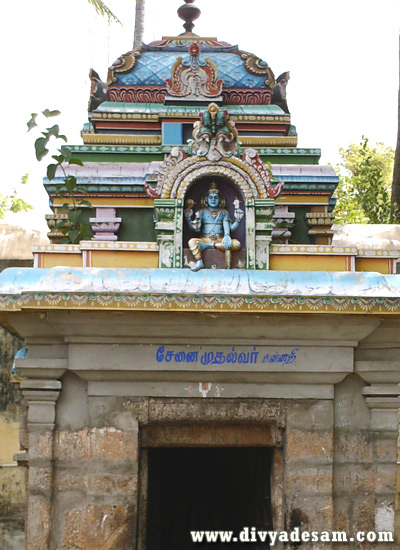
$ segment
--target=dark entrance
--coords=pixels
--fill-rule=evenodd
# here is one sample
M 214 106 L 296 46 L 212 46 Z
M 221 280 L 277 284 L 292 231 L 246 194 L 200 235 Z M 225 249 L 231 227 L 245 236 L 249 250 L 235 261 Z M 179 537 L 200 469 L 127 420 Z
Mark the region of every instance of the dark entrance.
M 250 543 L 193 543 L 190 532 L 200 530 L 234 531 L 233 537 L 238 537 L 244 527 L 254 527 L 259 530 L 272 529 L 270 489 L 270 480 L 272 457 L 272 448 L 235 448 L 159 448 L 149 449 L 148 462 L 149 473 L 146 550 L 186 550 L 192 548 L 218 547 L 263 549 L 268 548 L 268 542 Z

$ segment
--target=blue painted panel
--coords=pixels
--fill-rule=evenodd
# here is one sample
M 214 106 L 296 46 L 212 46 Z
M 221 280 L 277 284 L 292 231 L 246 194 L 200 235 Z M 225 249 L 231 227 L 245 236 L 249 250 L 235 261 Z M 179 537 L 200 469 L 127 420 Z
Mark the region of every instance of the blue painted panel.
M 117 80 L 116 85 L 127 86 L 164 86 L 166 79 L 171 77 L 171 70 L 178 57 L 183 57 L 184 60 L 189 60 L 189 55 L 182 56 L 182 53 L 174 52 L 143 52 L 138 60 L 136 65 L 130 73 L 121 75 L 116 73 Z M 203 63 L 208 57 L 214 62 L 218 70 L 218 78 L 224 79 L 224 88 L 266 88 L 265 83 L 265 76 L 258 76 L 252 75 L 246 70 L 242 58 L 238 55 L 231 53 L 211 53 L 204 55 L 200 55 L 199 58 Z
M 400 298 L 400 275 L 386 275 L 370 272 L 357 273 L 345 272 L 304 272 L 270 271 L 214 270 L 204 269 L 197 273 L 184 269 L 140 269 L 118 268 L 82 268 L 57 267 L 50 269 L 24 268 L 9 268 L 0 273 L 0 295 L 12 295 L 24 293 L 89 293 L 168 294 L 229 295 L 244 296 L 248 295 L 275 296 L 319 296 Z
M 183 144 L 183 123 L 163 123 L 162 128 L 162 145 L 179 145 Z

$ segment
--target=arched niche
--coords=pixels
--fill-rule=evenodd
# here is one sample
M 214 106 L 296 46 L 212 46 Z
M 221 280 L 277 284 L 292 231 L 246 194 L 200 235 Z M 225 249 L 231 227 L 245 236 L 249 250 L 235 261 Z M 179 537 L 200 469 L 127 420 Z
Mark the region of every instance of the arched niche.
M 182 149 L 175 147 L 164 163 L 160 171 L 157 187 L 153 192 L 153 196 L 159 196 L 154 201 L 157 240 L 159 245 L 159 268 L 183 268 L 184 247 L 187 243 L 184 213 L 184 203 L 190 194 L 190 190 L 195 188 L 196 182 L 215 180 L 225 182 L 240 193 L 245 217 L 242 223 L 244 230 L 245 253 L 244 265 L 245 269 L 269 269 L 269 245 L 271 241 L 272 227 L 271 220 L 274 209 L 274 199 L 283 184 L 272 189 L 267 168 L 260 160 L 256 151 L 248 149 L 244 151 L 242 160 L 238 157 L 224 158 L 217 161 L 212 161 L 204 157 L 191 156 L 187 157 Z M 197 211 L 201 205 L 197 205 Z
M 193 211 L 194 213 L 201 210 L 201 200 L 207 193 L 212 182 L 216 183 L 221 193 L 225 197 L 226 203 L 226 209 L 228 210 L 231 220 L 234 221 L 234 206 L 233 201 L 237 198 L 240 202 L 240 208 L 245 211 L 246 205 L 246 200 L 240 188 L 232 181 L 225 177 L 217 175 L 207 175 L 196 180 L 189 186 L 185 188 L 186 192 L 184 197 L 182 197 L 184 209 L 187 200 L 194 200 Z M 246 244 L 247 240 L 246 221 L 246 216 L 245 214 L 239 226 L 230 236 L 241 243 L 241 250 L 232 253 L 232 267 L 246 267 Z M 188 240 L 200 234 L 191 230 L 183 215 L 183 267 L 188 267 L 190 261 L 195 260 L 188 248 Z M 203 255 L 203 259 L 207 268 L 224 263 L 222 251 L 206 251 Z

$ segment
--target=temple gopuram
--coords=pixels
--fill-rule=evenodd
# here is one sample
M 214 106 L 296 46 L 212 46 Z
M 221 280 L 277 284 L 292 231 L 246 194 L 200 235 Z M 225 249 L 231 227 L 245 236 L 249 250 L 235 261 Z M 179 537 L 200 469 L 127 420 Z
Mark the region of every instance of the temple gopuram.
M 72 157 L 81 161 L 64 168 L 78 183 L 71 195 L 60 192 L 66 177 L 60 168 L 53 179 L 43 179 L 54 213 L 48 217 L 50 244 L 33 246 L 34 268 L 8 268 L 0 274 L 0 323 L 26 343 L 14 366 L 28 411 L 21 421 L 19 464 L 27 468 L 26 550 L 181 550 L 207 546 L 193 540 L 194 531 L 232 531 L 231 548 L 323 550 L 399 548 L 400 518 L 396 498 L 400 352 L 400 275 L 395 274 L 400 252 L 332 245 L 336 176 L 332 167 L 319 165 L 320 149 L 298 148 L 298 136 L 290 112 L 290 75 L 285 66 L 276 75 L 264 59 L 214 37 L 199 37 L 192 31 L 200 10 L 189 0 L 178 9 L 186 32 L 136 47 L 118 58 L 109 69 L 107 83 L 92 69 L 87 123 L 82 127 L 82 144 L 69 147 Z M 90 230 L 89 237 L 77 243 L 64 242 L 69 208 L 84 198 L 80 214 Z M 343 532 L 347 538 L 332 538 L 332 532 Z

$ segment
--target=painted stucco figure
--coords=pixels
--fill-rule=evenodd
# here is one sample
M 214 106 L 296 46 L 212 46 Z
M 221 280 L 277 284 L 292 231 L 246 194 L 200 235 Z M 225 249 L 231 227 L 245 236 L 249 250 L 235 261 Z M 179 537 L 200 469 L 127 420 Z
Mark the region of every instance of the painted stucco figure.
M 217 104 L 211 103 L 207 106 L 207 110 L 200 114 L 200 120 L 195 122 L 193 132 L 193 139 L 190 143 L 190 153 L 200 157 L 205 157 L 209 160 L 213 161 L 217 161 L 224 157 L 228 158 L 238 153 L 238 133 L 234 122 L 229 119 L 229 113 L 225 110 L 220 110 Z
M 240 208 L 240 201 L 236 198 L 234 202 L 235 209 L 234 214 L 235 221 L 232 223 L 228 212 L 226 208 L 226 201 L 224 196 L 222 195 L 215 182 L 212 182 L 208 191 L 201 201 L 201 210 L 195 213 L 194 219 L 192 219 L 193 213 L 193 201 L 189 199 L 185 205 L 185 217 L 190 228 L 197 233 L 201 233 L 201 236 L 190 239 L 188 245 L 196 261 L 195 265 L 192 267 L 192 271 L 198 271 L 204 267 L 203 256 L 203 251 L 209 249 L 217 249 L 225 252 L 225 264 L 227 268 L 231 268 L 231 252 L 240 250 L 242 244 L 236 239 L 232 239 L 231 233 L 237 229 L 245 213 Z

